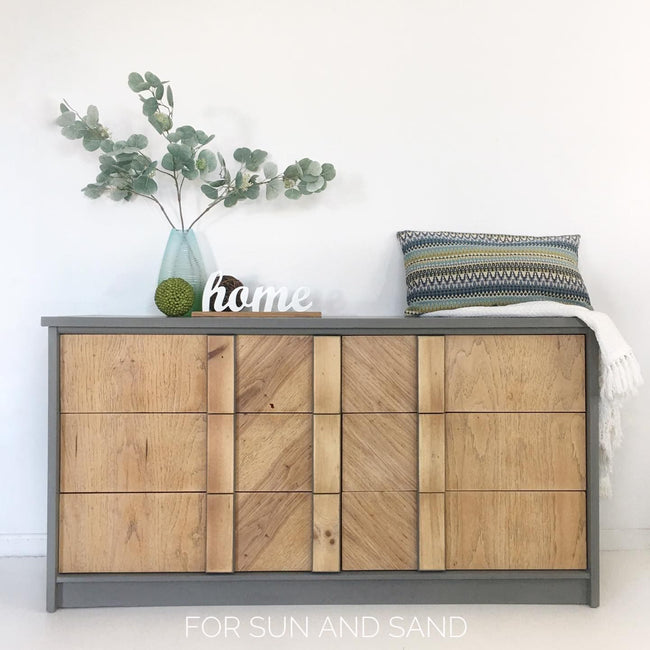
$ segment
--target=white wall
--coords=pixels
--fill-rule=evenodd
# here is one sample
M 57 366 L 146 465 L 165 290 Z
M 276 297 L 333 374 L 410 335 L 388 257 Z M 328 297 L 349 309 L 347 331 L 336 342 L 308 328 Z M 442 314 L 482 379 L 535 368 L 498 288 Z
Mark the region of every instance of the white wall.
M 125 83 L 128 72 L 150 70 L 173 81 L 177 119 L 217 133 L 216 142 L 225 154 L 242 145 L 266 148 L 281 165 L 305 155 L 336 164 L 339 175 L 326 193 L 296 203 L 263 201 L 212 214 L 200 227 L 206 243 L 223 268 L 247 281 L 310 286 L 326 315 L 399 315 L 404 305 L 403 270 L 394 232 L 401 228 L 442 229 L 539 234 L 582 233 L 581 266 L 596 308 L 611 313 L 650 374 L 647 225 L 650 208 L 650 88 L 648 81 L 650 6 L 646 0 L 368 0 L 207 2 L 63 0 L 54 4 L 23 0 L 3 5 L 3 38 L 0 45 L 2 152 L 2 319 L 0 341 L 0 552 L 30 552 L 40 546 L 45 528 L 46 470 L 46 332 L 38 326 L 40 315 L 155 313 L 151 295 L 168 230 L 158 212 L 144 201 L 123 205 L 85 199 L 78 190 L 96 174 L 93 156 L 60 136 L 53 122 L 62 96 L 81 109 L 94 102 L 115 136 L 141 131 L 157 141 Z M 650 515 L 646 389 L 625 411 L 626 441 L 616 459 L 615 498 L 602 506 L 602 527 L 617 530 L 617 544 L 647 544 Z

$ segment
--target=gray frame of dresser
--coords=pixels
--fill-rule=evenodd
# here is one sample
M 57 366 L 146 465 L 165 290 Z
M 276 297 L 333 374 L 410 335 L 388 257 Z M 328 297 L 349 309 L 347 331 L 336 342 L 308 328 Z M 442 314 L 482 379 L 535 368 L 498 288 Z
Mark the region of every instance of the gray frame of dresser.
M 42 325 L 48 327 L 49 386 L 48 391 L 48 495 L 46 606 L 50 613 L 61 607 L 208 605 L 354 604 L 518 603 L 599 605 L 599 544 L 598 345 L 593 332 L 576 318 L 533 317 L 341 318 L 247 318 L 69 317 L 43 317 Z M 330 574 L 265 572 L 250 574 L 162 573 L 116 574 L 58 574 L 59 465 L 60 460 L 59 339 L 61 334 L 229 334 L 392 335 L 513 334 L 584 334 L 586 343 L 587 525 L 587 570 L 467 571 L 447 571 L 433 572 L 399 571 L 342 572 Z

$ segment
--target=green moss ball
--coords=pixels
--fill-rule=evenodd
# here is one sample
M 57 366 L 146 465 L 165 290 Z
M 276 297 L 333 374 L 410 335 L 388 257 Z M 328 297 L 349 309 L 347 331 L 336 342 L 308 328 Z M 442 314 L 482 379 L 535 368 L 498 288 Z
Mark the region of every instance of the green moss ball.
M 161 282 L 156 289 L 154 301 L 159 310 L 167 316 L 183 316 L 191 309 L 194 301 L 194 291 L 191 285 L 185 280 L 181 278 L 170 278 Z

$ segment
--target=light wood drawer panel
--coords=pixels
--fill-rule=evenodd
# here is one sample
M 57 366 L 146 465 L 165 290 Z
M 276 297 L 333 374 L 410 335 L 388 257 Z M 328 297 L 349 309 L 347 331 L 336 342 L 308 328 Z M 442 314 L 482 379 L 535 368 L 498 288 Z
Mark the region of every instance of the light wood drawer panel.
M 313 411 L 313 341 L 311 336 L 244 335 L 236 337 L 236 411 L 244 413 L 267 412 L 297 412 L 308 413 Z
M 413 491 L 417 489 L 418 441 L 418 415 L 413 413 L 369 413 L 367 414 L 347 414 L 343 415 L 342 452 L 343 469 L 342 478 L 343 491 Z
M 446 492 L 446 537 L 447 569 L 586 569 L 586 504 L 584 492 Z
M 61 492 L 151 492 L 204 491 L 206 484 L 206 416 L 198 414 L 62 414 L 61 419 Z
M 198 335 L 61 335 L 61 412 L 198 412 L 206 410 L 206 337 Z
M 581 413 L 497 413 L 465 414 L 454 413 L 446 415 L 447 455 L 447 489 L 454 490 L 584 490 L 586 478 L 585 456 L 586 452 L 585 429 L 585 416 Z
M 236 543 L 235 566 L 236 571 L 312 571 L 312 539 L 313 535 L 312 504 L 312 495 L 307 493 L 236 493 L 235 498 L 235 515 Z
M 207 494 L 206 560 L 206 571 L 212 573 L 232 573 L 234 568 L 234 516 L 233 509 L 235 497 L 231 494 Z
M 314 413 L 321 414 L 338 414 L 341 410 L 341 337 L 333 336 L 317 336 L 313 338 L 314 350 Z
M 315 494 L 313 498 L 313 562 L 312 571 L 317 572 L 340 572 L 340 546 L 341 542 L 340 529 L 341 512 L 340 507 L 340 494 Z
M 418 515 L 418 524 L 419 542 L 418 546 L 419 556 L 419 562 L 418 569 L 423 570 L 445 570 L 445 493 L 427 493 L 418 495 L 419 510 Z
M 415 570 L 418 564 L 417 542 L 418 534 L 416 492 L 363 492 L 347 493 L 343 492 L 342 497 L 342 570 Z
M 208 354 L 208 392 L 207 399 L 209 412 L 219 414 L 230 414 L 234 412 L 235 404 L 235 377 L 234 373 L 235 361 L 235 336 L 216 336 L 212 335 L 207 337 Z
M 416 336 L 344 336 L 342 344 L 342 398 L 343 412 L 353 413 L 376 412 L 417 412 L 417 365 Z
M 446 362 L 446 410 L 475 412 L 488 411 L 561 411 L 580 412 L 585 410 L 585 360 L 583 335 L 492 335 L 447 336 L 445 344 Z
M 312 490 L 312 416 L 304 414 L 263 414 L 240 414 L 236 416 L 235 458 L 236 459 L 235 484 L 237 491 L 272 491 L 283 492 Z
M 64 494 L 60 496 L 59 567 L 61 573 L 128 572 L 190 572 L 205 571 L 205 541 L 206 515 L 205 494 L 189 493 L 140 493 L 136 494 Z

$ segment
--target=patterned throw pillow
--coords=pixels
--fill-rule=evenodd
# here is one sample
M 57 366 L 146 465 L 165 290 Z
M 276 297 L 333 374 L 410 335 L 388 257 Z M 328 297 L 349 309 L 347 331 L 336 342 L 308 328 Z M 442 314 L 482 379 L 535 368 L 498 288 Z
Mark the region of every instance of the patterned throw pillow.
M 586 288 L 578 269 L 578 257 L 579 235 L 537 237 L 471 233 L 402 231 L 397 233 L 403 252 L 406 272 L 407 304 L 406 315 L 419 315 L 427 312 L 471 306 L 497 306 L 530 301 L 549 300 L 592 308 Z

